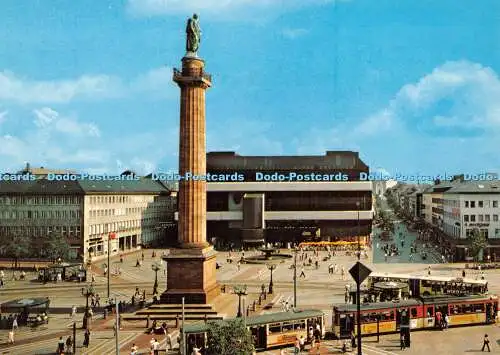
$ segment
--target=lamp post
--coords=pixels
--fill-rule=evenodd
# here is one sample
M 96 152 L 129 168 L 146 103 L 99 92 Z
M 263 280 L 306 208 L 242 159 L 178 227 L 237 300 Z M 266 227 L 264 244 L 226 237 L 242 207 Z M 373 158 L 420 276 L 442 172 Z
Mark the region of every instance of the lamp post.
M 272 294 L 273 294 L 273 272 L 276 268 L 277 266 L 274 264 L 267 264 L 267 267 L 270 271 L 270 275 L 269 292 L 267 293 Z
M 362 355 L 361 334 L 361 317 L 360 294 L 360 286 L 361 282 L 357 282 L 356 298 L 357 312 L 356 316 L 357 316 L 356 322 L 357 324 L 357 347 L 358 345 L 357 351 L 358 355 Z M 360 231 L 360 202 L 358 201 L 356 202 L 357 210 L 357 217 L 358 215 L 357 224 L 357 236 L 358 262 L 360 261 L 361 255 Z
M 161 268 L 158 262 L 154 262 L 151 266 L 152 269 L 155 273 L 155 280 L 153 288 L 153 295 L 157 294 L 158 284 L 158 280 L 157 276 L 158 272 Z
M 297 308 L 297 258 L 298 250 L 297 246 L 295 246 L 294 263 L 294 274 L 293 278 L 294 296 L 294 308 Z
M 93 296 L 95 294 L 94 285 L 92 284 L 88 285 L 87 284 L 84 295 L 86 298 L 86 304 L 85 311 L 83 319 L 83 329 L 88 329 L 88 319 L 90 318 L 89 311 L 89 297 Z
M 247 295 L 247 286 L 245 285 L 243 286 L 235 286 L 234 289 L 234 293 L 239 297 L 238 302 L 238 308 L 237 317 L 240 318 L 243 316 L 241 304 L 242 297 Z

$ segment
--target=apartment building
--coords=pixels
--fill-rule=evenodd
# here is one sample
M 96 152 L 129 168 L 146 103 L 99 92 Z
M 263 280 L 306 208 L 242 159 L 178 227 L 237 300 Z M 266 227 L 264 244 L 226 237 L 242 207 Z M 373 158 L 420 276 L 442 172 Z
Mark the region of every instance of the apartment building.
M 116 235 L 116 239 L 110 241 L 111 254 L 126 252 L 155 243 L 165 237 L 165 229 L 161 225 L 173 223 L 176 206 L 176 198 L 170 194 L 168 187 L 161 183 L 147 178 L 135 178 L 132 174 L 129 180 L 105 181 L 78 180 L 74 181 L 50 181 L 43 176 L 27 181 L 0 181 L 0 236 L 5 237 L 22 233 L 31 237 L 35 246 L 39 247 L 45 237 L 53 233 L 63 236 L 72 248 L 70 258 L 86 261 L 90 258 L 98 258 L 107 256 L 108 239 L 111 232 Z

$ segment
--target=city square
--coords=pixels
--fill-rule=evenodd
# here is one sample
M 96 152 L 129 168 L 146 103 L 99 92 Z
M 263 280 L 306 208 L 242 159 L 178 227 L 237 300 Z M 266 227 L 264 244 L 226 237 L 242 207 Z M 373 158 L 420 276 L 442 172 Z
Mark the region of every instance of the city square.
M 500 353 L 499 306 L 500 282 L 500 187 L 496 141 L 500 84 L 486 37 L 498 25 L 482 5 L 463 13 L 454 6 L 436 5 L 432 11 L 416 2 L 395 7 L 386 2 L 375 7 L 366 0 L 291 3 L 185 0 L 130 0 L 100 5 L 35 6 L 29 11 L 9 0 L 0 22 L 16 24 L 6 37 L 0 80 L 0 354 L 158 355 L 355 354 L 359 355 Z M 457 47 L 452 40 L 460 30 L 464 41 Z M 98 118 L 85 122 L 81 115 Z M 433 10 L 443 16 L 432 20 Z

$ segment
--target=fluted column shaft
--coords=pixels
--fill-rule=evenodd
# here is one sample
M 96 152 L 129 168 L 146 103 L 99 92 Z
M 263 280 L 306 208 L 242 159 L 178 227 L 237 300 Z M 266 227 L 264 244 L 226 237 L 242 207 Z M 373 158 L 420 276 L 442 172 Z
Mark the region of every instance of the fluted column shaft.
M 208 246 L 206 238 L 206 181 L 199 179 L 206 175 L 206 129 L 205 106 L 205 92 L 211 83 L 203 75 L 204 62 L 196 58 L 184 58 L 182 72 L 174 73 L 174 79 L 181 89 L 180 128 L 179 157 L 179 172 L 182 178 L 179 182 L 178 205 L 178 240 L 181 246 L 187 248 L 202 248 Z

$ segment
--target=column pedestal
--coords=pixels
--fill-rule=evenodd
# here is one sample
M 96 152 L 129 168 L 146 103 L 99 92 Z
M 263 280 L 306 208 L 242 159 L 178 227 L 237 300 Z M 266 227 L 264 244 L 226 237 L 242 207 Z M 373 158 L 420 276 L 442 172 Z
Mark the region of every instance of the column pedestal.
M 220 288 L 216 281 L 216 254 L 211 246 L 204 249 L 172 249 L 170 253 L 164 259 L 167 263 L 167 290 L 160 296 L 160 302 L 170 304 L 181 304 L 183 296 L 186 304 L 211 304 L 214 299 L 220 294 Z

